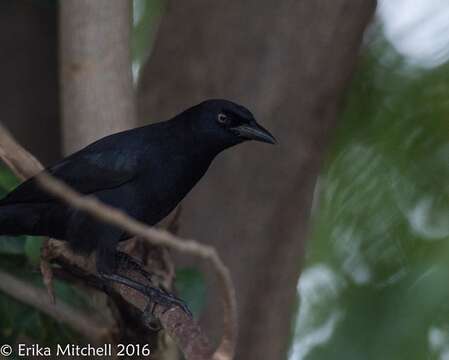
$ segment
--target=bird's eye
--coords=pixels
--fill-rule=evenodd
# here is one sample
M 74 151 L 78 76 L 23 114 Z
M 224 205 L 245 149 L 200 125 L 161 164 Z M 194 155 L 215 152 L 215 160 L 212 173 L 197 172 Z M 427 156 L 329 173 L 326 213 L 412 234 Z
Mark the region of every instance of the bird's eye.
M 228 117 L 223 113 L 219 113 L 217 119 L 218 122 L 222 124 L 226 124 L 230 121 L 228 121 Z

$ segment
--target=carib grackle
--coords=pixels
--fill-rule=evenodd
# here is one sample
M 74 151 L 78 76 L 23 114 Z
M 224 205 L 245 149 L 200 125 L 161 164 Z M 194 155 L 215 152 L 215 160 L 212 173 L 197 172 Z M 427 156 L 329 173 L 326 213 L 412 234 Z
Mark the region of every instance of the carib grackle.
M 208 100 L 190 108 L 169 120 L 110 135 L 97 141 L 46 169 L 48 173 L 61 180 L 82 194 L 94 196 L 103 202 L 122 210 L 131 216 L 150 225 L 156 224 L 170 213 L 202 177 L 215 157 L 223 150 L 248 140 L 255 140 L 272 144 L 276 142 L 273 136 L 256 122 L 251 112 L 244 107 L 225 100 Z M 140 269 L 137 261 L 116 249 L 118 242 L 127 239 L 131 236 L 119 228 L 102 222 L 79 210 L 75 209 L 41 189 L 33 177 L 19 186 L 0 201 L 0 235 L 41 235 L 68 241 L 74 251 L 86 254 L 96 251 L 96 264 L 99 275 L 106 281 L 119 282 L 144 293 L 155 303 L 166 305 L 178 305 L 186 309 L 182 301 L 160 288 L 146 287 L 127 277 L 117 274 L 122 263 L 131 264 Z

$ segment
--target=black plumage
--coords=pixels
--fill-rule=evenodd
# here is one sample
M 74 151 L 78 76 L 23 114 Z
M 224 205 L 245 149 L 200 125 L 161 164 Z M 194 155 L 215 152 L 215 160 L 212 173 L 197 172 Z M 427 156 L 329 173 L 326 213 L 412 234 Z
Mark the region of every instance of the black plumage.
M 46 169 L 49 173 L 85 195 L 92 195 L 105 203 L 119 208 L 137 219 L 153 226 L 168 215 L 202 177 L 215 157 L 223 150 L 246 140 L 257 140 L 270 143 L 276 142 L 270 133 L 257 124 L 251 112 L 241 106 L 227 100 L 208 100 L 185 111 L 170 120 L 114 134 L 101 139 Z M 0 201 L 0 234 L 17 235 L 44 235 L 68 241 L 74 250 L 86 253 L 97 251 L 97 269 L 100 274 L 114 274 L 116 270 L 116 247 L 118 242 L 129 237 L 124 231 L 111 225 L 105 224 L 82 212 L 72 208 L 41 189 L 32 177 L 20 185 Z

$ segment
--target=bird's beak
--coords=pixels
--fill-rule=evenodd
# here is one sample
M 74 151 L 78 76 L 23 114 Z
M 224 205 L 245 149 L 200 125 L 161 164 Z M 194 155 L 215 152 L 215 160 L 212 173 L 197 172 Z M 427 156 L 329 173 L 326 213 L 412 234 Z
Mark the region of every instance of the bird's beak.
M 238 134 L 241 137 L 247 140 L 253 140 L 273 144 L 277 144 L 277 142 L 273 135 L 267 130 L 258 124 L 254 121 L 249 124 L 245 124 L 241 125 L 231 128 L 231 130 Z

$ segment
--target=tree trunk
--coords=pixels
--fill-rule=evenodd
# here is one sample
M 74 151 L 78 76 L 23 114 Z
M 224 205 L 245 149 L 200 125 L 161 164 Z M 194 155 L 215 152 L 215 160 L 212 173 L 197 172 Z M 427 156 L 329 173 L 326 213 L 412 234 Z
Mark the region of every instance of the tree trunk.
M 74 151 L 103 136 L 135 126 L 134 96 L 131 69 L 130 46 L 131 16 L 131 2 L 127 0 L 65 0 L 60 2 L 60 45 L 63 129 L 63 146 L 66 153 Z
M 0 74 L 1 122 L 7 126 L 20 143 L 24 144 L 31 152 L 46 165 L 59 159 L 60 151 L 59 96 L 57 62 L 57 7 L 55 3 L 29 0 L 19 1 L 0 1 L 0 43 L 2 47 L 0 54 Z
M 164 119 L 193 104 L 212 97 L 228 98 L 248 106 L 259 121 L 274 133 L 280 143 L 276 147 L 251 143 L 229 151 L 217 159 L 202 182 L 188 198 L 184 205 L 180 232 L 216 246 L 231 269 L 237 288 L 240 322 L 238 359 L 282 359 L 290 337 L 292 314 L 314 188 L 323 156 L 336 123 L 340 103 L 356 60 L 363 33 L 375 9 L 376 0 L 301 0 L 265 0 L 225 1 L 192 0 L 181 4 L 173 1 L 169 3 L 151 59 L 143 70 L 139 93 L 139 113 L 141 119 Z M 221 308 L 215 294 L 210 294 L 211 303 L 206 318 L 209 327 L 220 328 Z
M 131 1 L 125 0 L 65 0 L 60 2 L 60 71 L 62 112 L 62 136 L 64 153 L 68 154 L 104 136 L 123 130 L 135 127 L 135 102 L 131 71 L 130 41 L 131 19 Z M 121 339 L 134 337 L 134 342 L 141 340 L 136 334 L 137 325 L 133 323 L 134 327 L 122 327 Z M 109 308 L 105 295 L 94 292 L 94 301 L 107 312 Z M 125 306 L 120 313 L 132 318 L 130 309 Z M 148 334 L 141 331 L 142 337 Z

